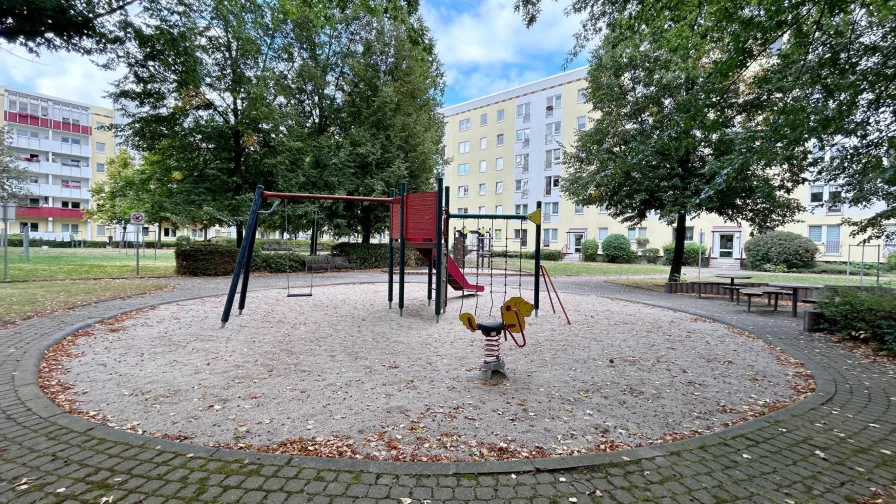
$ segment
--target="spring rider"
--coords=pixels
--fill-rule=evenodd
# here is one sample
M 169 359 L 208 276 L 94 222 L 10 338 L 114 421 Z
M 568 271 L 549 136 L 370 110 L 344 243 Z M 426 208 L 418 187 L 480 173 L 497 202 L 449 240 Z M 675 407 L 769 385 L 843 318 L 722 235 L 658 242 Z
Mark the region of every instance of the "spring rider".
M 482 368 L 486 375 L 486 380 L 491 380 L 492 373 L 496 371 L 506 375 L 504 371 L 505 363 L 500 351 L 502 333 L 505 341 L 510 337 L 520 349 L 526 346 L 525 332 L 525 319 L 533 313 L 534 306 L 520 297 L 514 297 L 507 300 L 501 307 L 501 320 L 489 322 L 476 322 L 475 317 L 469 313 L 462 313 L 459 318 L 466 328 L 472 332 L 481 331 L 485 338 L 484 350 L 485 356 Z M 516 334 L 520 335 L 520 340 L 516 339 Z

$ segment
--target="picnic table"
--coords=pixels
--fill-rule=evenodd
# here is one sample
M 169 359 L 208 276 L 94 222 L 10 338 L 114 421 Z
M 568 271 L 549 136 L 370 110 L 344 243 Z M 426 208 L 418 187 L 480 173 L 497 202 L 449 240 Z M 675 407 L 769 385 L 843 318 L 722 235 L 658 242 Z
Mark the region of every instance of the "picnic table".
M 722 278 L 726 278 L 730 279 L 730 285 L 731 289 L 729 289 L 729 302 L 733 302 L 735 281 L 737 279 L 749 279 L 753 277 L 750 275 L 731 273 L 723 273 L 714 275 L 715 277 Z
M 769 283 L 769 286 L 792 290 L 792 316 L 797 318 L 798 293 L 799 289 L 821 289 L 825 287 L 821 285 L 809 284 L 781 283 Z

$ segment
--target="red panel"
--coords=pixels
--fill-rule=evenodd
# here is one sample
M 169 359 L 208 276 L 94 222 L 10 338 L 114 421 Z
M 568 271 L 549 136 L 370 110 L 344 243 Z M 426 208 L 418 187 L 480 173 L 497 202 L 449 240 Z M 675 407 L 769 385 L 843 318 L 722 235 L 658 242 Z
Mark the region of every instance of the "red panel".
M 61 121 L 57 120 L 52 120 L 51 127 L 51 129 L 61 130 L 62 129 L 62 125 Z
M 49 128 L 49 119 L 45 118 L 41 118 L 40 121 L 40 127 L 47 128 Z
M 431 242 L 435 240 L 436 206 L 436 192 L 427 192 L 425 193 L 414 193 L 406 195 L 405 224 L 405 238 L 411 242 Z M 400 207 L 397 203 L 392 205 L 391 236 L 397 237 L 400 229 Z
M 90 136 L 92 133 L 92 127 L 84 125 L 82 125 L 81 128 L 81 132 L 82 134 Z
M 84 218 L 83 211 L 79 209 L 68 209 L 53 207 L 18 207 L 16 212 L 19 217 L 45 217 L 62 218 L 83 220 Z
M 73 131 L 70 123 L 61 123 L 61 127 L 62 131 L 69 132 Z

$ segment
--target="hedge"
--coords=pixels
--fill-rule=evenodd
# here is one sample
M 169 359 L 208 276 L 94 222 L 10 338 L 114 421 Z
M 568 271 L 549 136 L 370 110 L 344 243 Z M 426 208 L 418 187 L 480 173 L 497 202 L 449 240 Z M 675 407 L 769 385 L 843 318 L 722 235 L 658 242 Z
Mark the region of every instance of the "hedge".
M 294 253 L 280 252 L 270 252 L 258 251 L 253 253 L 253 271 L 272 273 L 300 272 L 305 270 L 305 256 Z
M 632 250 L 630 240 L 624 234 L 611 234 L 603 240 L 601 245 L 603 250 L 603 255 L 607 263 L 628 263 L 633 262 L 636 256 L 636 252 Z
M 219 276 L 232 275 L 236 266 L 238 251 L 235 247 L 210 243 L 200 242 L 195 244 L 181 245 L 175 249 L 176 273 L 180 275 L 191 276 Z
M 821 326 L 845 338 L 873 344 L 891 352 L 896 352 L 896 290 L 885 288 L 851 288 L 847 287 L 835 288 L 827 287 L 818 303 L 818 308 L 823 314 Z
M 356 265 L 360 269 L 388 268 L 388 244 L 357 243 L 341 242 L 332 246 L 330 255 L 346 257 L 349 263 Z M 406 255 L 405 266 L 422 266 L 426 264 L 422 256 L 414 248 L 406 247 Z M 398 247 L 394 247 L 394 264 L 398 266 L 398 258 L 399 252 Z
M 582 244 L 582 255 L 583 261 L 588 262 L 596 262 L 598 256 L 599 250 L 599 246 L 596 240 L 592 238 L 584 240 Z
M 697 266 L 699 257 L 702 261 L 702 265 L 707 267 L 707 260 L 705 256 L 708 248 L 704 245 L 702 246 L 695 242 L 686 242 L 684 250 L 683 265 L 686 266 Z M 670 242 L 663 245 L 663 261 L 665 265 L 670 265 L 673 258 L 675 242 Z
M 782 231 L 773 231 L 750 238 L 744 245 L 746 260 L 744 265 L 746 269 L 755 270 L 780 270 L 782 266 L 787 270 L 801 270 L 811 268 L 820 252 L 817 245 L 809 238 L 795 233 Z

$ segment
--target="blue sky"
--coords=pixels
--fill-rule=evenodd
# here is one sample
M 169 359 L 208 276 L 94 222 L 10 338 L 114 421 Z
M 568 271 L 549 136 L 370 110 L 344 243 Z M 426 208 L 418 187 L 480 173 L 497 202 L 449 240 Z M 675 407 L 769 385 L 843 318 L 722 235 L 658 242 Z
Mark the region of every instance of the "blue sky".
M 544 0 L 544 12 L 536 26 L 528 31 L 512 8 L 513 0 L 424 0 L 420 10 L 437 41 L 437 50 L 444 66 L 448 86 L 444 99 L 446 106 L 462 102 L 559 73 L 579 21 L 562 14 L 567 1 Z M 121 70 L 109 72 L 100 70 L 85 57 L 61 53 L 46 53 L 35 59 L 19 48 L 0 44 L 0 84 L 92 104 L 112 106 L 103 96 L 111 87 L 111 82 L 121 74 Z M 580 57 L 571 68 L 585 65 L 585 59 Z

